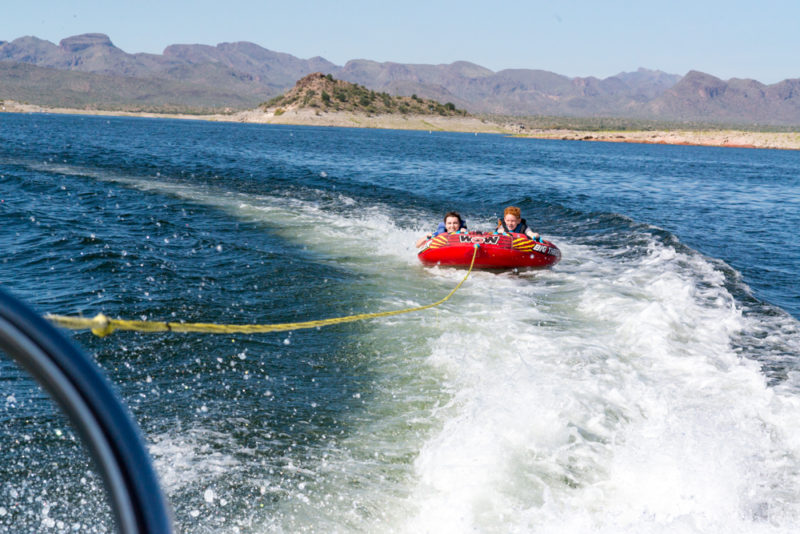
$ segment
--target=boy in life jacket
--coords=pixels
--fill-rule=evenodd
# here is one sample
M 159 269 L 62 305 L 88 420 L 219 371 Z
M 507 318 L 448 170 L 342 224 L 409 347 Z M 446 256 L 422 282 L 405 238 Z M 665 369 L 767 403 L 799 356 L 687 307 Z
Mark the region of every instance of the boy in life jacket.
M 428 240 L 435 236 L 443 233 L 466 232 L 467 230 L 466 224 L 457 212 L 451 211 L 444 216 L 443 222 L 440 222 L 436 232 L 431 233 L 424 236 L 417 241 L 415 245 L 418 248 Z
M 519 233 L 524 234 L 533 240 L 542 242 L 540 235 L 528 227 L 525 219 L 521 218 L 521 211 L 519 207 L 509 206 L 504 211 L 504 216 L 502 220 L 498 220 L 497 233 L 503 233 L 507 234 L 514 233 Z

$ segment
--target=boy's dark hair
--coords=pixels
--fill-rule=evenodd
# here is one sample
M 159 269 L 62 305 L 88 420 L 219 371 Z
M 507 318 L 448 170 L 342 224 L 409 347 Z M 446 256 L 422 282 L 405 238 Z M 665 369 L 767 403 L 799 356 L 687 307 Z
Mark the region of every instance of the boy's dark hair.
M 443 220 L 446 224 L 447 218 L 451 217 L 455 217 L 458 218 L 459 222 L 460 225 L 463 226 L 463 220 L 459 213 L 458 213 L 454 211 L 449 211 L 451 212 L 446 213 Z

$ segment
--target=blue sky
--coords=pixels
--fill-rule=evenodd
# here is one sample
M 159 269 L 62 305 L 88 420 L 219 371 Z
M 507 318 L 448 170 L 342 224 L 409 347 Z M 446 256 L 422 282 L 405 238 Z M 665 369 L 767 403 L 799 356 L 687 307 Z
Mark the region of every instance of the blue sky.
M 340 66 L 350 59 L 436 64 L 466 60 L 496 71 L 508 68 L 544 69 L 568 76 L 596 76 L 601 78 L 643 67 L 681 75 L 696 69 L 721 78 L 754 78 L 766 84 L 800 76 L 800 0 L 692 0 L 628 1 L 614 0 L 440 1 L 432 0 L 368 1 L 348 0 L 328 1 L 289 0 L 277 1 L 237 0 L 121 0 L 3 0 L 0 21 L 0 41 L 31 35 L 57 43 L 65 37 L 90 32 L 105 33 L 123 51 L 159 53 L 171 43 L 216 45 L 221 42 L 250 41 L 271 50 L 288 53 L 301 58 L 321 56 Z

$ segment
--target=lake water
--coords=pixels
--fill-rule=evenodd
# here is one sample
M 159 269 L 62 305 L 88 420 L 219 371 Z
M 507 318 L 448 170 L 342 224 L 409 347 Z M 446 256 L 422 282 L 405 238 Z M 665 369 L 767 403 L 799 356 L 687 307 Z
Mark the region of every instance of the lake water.
M 800 242 L 800 153 L 788 151 L 532 140 L 488 135 L 230 124 L 153 119 L 1 114 L 0 119 L 0 286 L 44 313 L 229 323 L 292 322 L 424 305 L 443 297 L 465 275 L 461 270 L 421 266 L 412 243 L 452 208 L 462 212 L 471 229 L 487 230 L 509 204 L 520 206 L 530 225 L 561 248 L 564 259 L 552 270 L 521 273 L 475 272 L 449 302 L 430 311 L 318 329 L 259 335 L 147 334 L 119 332 L 101 339 L 84 332 L 65 332 L 103 368 L 140 426 L 182 532 L 779 533 L 794 532 L 800 518 Z M 6 357 L 0 362 L 0 532 L 113 531 L 99 476 L 67 422 L 34 383 Z

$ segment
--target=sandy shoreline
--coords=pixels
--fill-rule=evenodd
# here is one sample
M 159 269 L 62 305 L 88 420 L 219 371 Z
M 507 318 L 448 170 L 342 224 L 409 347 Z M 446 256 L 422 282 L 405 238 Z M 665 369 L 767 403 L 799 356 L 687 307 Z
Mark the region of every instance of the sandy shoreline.
M 201 115 L 68 109 L 64 108 L 51 108 L 5 101 L 0 108 L 1 112 L 74 114 L 109 116 L 126 116 L 248 123 L 369 128 L 503 134 L 523 138 L 608 142 L 684 145 L 800 150 L 800 131 L 790 132 L 751 132 L 739 130 L 604 131 L 597 132 L 574 130 L 548 129 L 526 129 L 518 124 L 497 122 L 473 117 L 454 117 L 407 115 L 372 115 L 350 112 L 319 112 L 311 109 L 291 110 L 279 115 L 258 110 L 251 110 L 228 114 Z
M 800 150 L 800 132 L 752 132 L 737 130 L 682 130 L 660 131 L 611 131 L 593 132 L 569 130 L 534 130 L 520 136 L 535 138 L 634 143 L 706 146 Z

